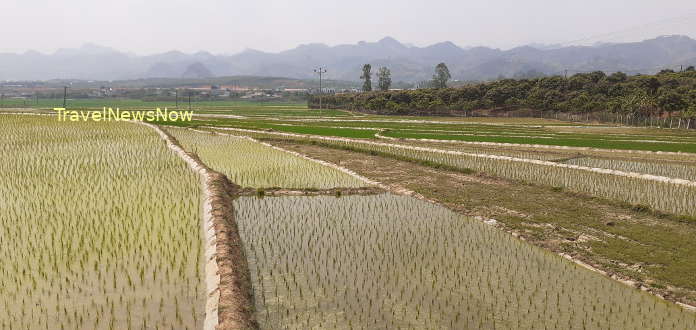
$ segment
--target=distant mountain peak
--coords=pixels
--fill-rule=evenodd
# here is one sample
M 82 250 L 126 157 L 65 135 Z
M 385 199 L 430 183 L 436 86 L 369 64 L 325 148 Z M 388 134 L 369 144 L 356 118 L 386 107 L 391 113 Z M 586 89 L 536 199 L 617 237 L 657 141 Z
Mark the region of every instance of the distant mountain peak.
M 378 41 L 379 44 L 392 45 L 402 45 L 400 42 L 395 39 L 391 37 L 387 36 Z
M 662 35 L 657 37 L 651 40 L 664 40 L 668 39 L 677 40 L 691 40 L 691 38 L 687 36 L 683 35 L 679 35 L 675 34 L 676 35 Z
M 539 50 L 546 50 L 562 48 L 564 46 L 561 44 L 554 44 L 536 43 L 533 43 L 525 45 L 516 48 L 526 47 L 530 47 Z
M 330 48 L 329 46 L 323 43 L 310 43 L 308 44 L 301 44 L 295 49 L 323 49 Z
M 102 46 L 92 43 L 86 43 L 78 48 L 62 48 L 55 51 L 54 55 L 70 56 L 83 55 L 98 55 L 107 54 L 120 53 L 120 52 L 112 48 Z
M 454 49 L 461 50 L 461 48 L 454 44 L 454 43 L 450 41 L 446 41 L 444 42 L 436 43 L 427 47 L 428 48 L 450 49 Z
M 533 44 L 507 50 L 502 50 L 485 47 L 460 47 L 449 40 L 424 47 L 410 46 L 388 36 L 376 41 L 330 46 L 320 43 L 304 44 L 292 49 L 273 53 L 250 49 L 232 55 L 215 55 L 204 51 L 190 54 L 178 51 L 142 56 L 136 56 L 94 44 L 85 44 L 78 48 L 62 49 L 51 54 L 28 52 L 22 54 L 0 53 L 0 79 L 43 80 L 57 78 L 93 80 L 116 80 L 157 77 L 179 78 L 183 75 L 189 77 L 232 76 L 237 75 L 286 77 L 304 79 L 316 79 L 311 69 L 326 64 L 332 79 L 356 81 L 362 65 L 368 62 L 374 66 L 386 66 L 391 69 L 394 81 L 414 82 L 429 79 L 437 63 L 443 62 L 447 64 L 454 79 L 476 81 L 494 79 L 500 76 L 514 77 L 521 72 L 536 72 L 549 75 L 557 74 L 563 69 L 574 71 L 622 71 L 632 74 L 657 72 L 661 68 L 679 69 L 679 65 L 696 65 L 696 41 L 686 36 L 665 35 L 640 42 L 606 44 L 594 47 Z
M 112 49 L 107 47 L 101 46 L 95 43 L 87 42 L 89 43 L 84 43 L 80 48 L 80 49 L 85 50 L 112 50 Z
M 206 66 L 199 62 L 195 62 L 187 67 L 183 74 L 182 73 L 182 78 L 195 78 L 197 79 L 214 77 L 214 75 Z
M 173 50 L 166 52 L 161 55 L 172 56 L 181 56 L 186 55 L 186 54 L 180 51 L 176 50 Z
M 215 56 L 209 52 L 205 51 L 199 51 L 192 55 L 196 57 L 211 58 Z
M 250 48 L 247 48 L 238 54 L 250 55 L 257 54 L 265 54 L 265 52 L 258 50 Z

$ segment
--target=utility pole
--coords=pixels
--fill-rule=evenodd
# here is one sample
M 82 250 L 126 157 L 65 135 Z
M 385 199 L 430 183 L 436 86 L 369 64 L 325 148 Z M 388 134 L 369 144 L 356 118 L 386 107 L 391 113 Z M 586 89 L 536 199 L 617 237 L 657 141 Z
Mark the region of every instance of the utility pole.
M 315 73 L 318 73 L 319 77 L 319 100 L 320 106 L 319 108 L 321 111 L 322 107 L 322 96 L 323 92 L 322 85 L 322 75 L 328 71 L 324 68 L 320 67 L 314 70 Z
M 67 91 L 68 87 L 66 86 L 64 86 L 64 91 L 63 106 L 64 110 L 66 107 L 67 95 Z
M 564 78 L 568 79 L 567 78 L 568 70 L 566 69 L 565 68 Z
M 191 92 L 189 89 L 188 94 L 188 100 L 189 110 L 191 110 Z
M 179 88 L 175 89 L 176 108 L 178 109 L 178 89 Z

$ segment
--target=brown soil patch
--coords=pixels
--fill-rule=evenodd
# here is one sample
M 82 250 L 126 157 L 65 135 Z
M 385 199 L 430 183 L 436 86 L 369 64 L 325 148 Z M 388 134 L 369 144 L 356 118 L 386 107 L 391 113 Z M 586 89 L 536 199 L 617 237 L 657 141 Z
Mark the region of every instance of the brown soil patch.
M 212 171 L 208 181 L 213 197 L 211 203 L 213 208 L 212 213 L 216 235 L 217 251 L 216 255 L 220 280 L 220 299 L 218 313 L 219 323 L 216 329 L 258 329 L 258 324 L 255 317 L 255 306 L 249 268 L 237 224 L 234 218 L 233 201 L 233 193 L 236 188 L 224 175 Z

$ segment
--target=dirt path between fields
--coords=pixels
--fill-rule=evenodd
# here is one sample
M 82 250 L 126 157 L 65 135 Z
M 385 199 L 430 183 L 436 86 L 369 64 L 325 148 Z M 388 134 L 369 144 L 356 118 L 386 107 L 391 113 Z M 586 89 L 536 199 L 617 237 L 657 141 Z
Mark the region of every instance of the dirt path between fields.
M 243 188 L 237 192 L 238 196 L 312 196 L 332 196 L 355 195 L 372 195 L 386 192 L 382 189 L 377 187 L 349 188 L 338 188 L 322 189 L 299 189 L 277 188 Z
M 249 269 L 237 225 L 234 219 L 233 199 L 239 190 L 238 186 L 233 184 L 223 175 L 209 168 L 194 154 L 186 152 L 179 144 L 177 140 L 159 127 L 147 123 L 143 124 L 157 131 L 169 148 L 184 160 L 193 170 L 199 174 L 204 193 L 203 208 L 203 228 L 206 244 L 205 252 L 206 262 L 205 266 L 207 291 L 204 326 L 204 330 L 253 329 L 258 329 L 258 323 L 255 317 L 255 307 Z

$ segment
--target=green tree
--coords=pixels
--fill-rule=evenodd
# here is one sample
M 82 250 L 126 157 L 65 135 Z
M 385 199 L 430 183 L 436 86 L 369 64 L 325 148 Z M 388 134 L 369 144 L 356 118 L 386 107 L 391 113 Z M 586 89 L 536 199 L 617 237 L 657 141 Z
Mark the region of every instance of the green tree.
M 633 93 L 624 97 L 622 104 L 622 112 L 629 113 L 634 115 L 645 116 L 654 114 L 657 107 L 657 105 L 653 98 L 652 98 L 642 90 L 638 90 Z
M 649 94 L 654 95 L 657 91 L 658 89 L 661 85 L 660 81 L 655 77 L 649 77 L 649 78 L 641 80 L 640 81 L 640 85 L 646 89 L 649 93 Z
M 363 91 L 370 91 L 372 90 L 371 79 L 371 65 L 369 64 L 364 64 L 364 65 L 362 69 L 362 74 L 360 78 L 364 80 L 362 88 Z
M 618 83 L 626 81 L 628 78 L 626 74 L 622 72 L 616 72 L 607 77 L 608 80 L 613 83 Z
M 607 76 L 599 72 L 580 74 L 565 79 L 559 76 L 544 77 L 529 79 L 507 79 L 482 83 L 471 83 L 458 88 L 432 88 L 443 86 L 436 83 L 437 75 L 431 80 L 417 84 L 418 90 L 388 91 L 352 94 L 350 93 L 325 96 L 324 101 L 335 107 L 350 107 L 357 110 L 385 111 L 391 114 L 419 114 L 436 113 L 448 110 L 461 111 L 499 108 L 504 106 L 508 108 L 524 107 L 549 112 L 590 112 L 605 111 L 638 117 L 655 116 L 667 111 L 672 115 L 676 115 L 687 119 L 687 125 L 694 121 L 696 110 L 696 76 L 693 71 L 657 75 L 628 75 L 618 72 Z M 310 98 L 310 105 L 315 107 L 316 100 Z M 445 82 L 448 74 L 443 74 Z M 380 82 L 380 90 L 385 85 Z
M 672 112 L 684 110 L 688 107 L 688 105 L 680 94 L 675 92 L 671 91 L 662 95 L 658 99 L 658 104 L 662 110 L 666 111 L 671 113 Z
M 692 104 L 684 111 L 683 116 L 683 117 L 688 118 L 696 118 L 696 104 Z
M 377 76 L 378 74 L 378 85 L 380 90 L 383 91 L 387 91 L 390 89 L 392 81 L 391 78 L 391 74 L 390 70 L 386 67 L 380 67 Z
M 435 74 L 433 77 L 433 82 L 434 88 L 446 88 L 448 80 L 451 79 L 451 76 L 448 68 L 445 63 L 440 63 L 436 66 L 435 70 Z

